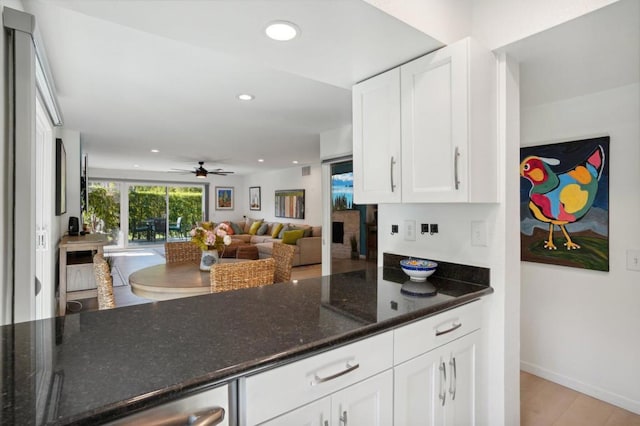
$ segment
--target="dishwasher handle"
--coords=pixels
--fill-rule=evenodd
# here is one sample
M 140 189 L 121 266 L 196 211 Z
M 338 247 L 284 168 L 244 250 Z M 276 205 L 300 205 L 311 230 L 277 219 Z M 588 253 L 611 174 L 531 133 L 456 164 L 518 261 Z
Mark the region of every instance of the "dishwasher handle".
M 220 424 L 224 420 L 225 412 L 224 408 L 218 407 L 213 408 L 209 409 L 198 412 L 189 416 L 188 426 L 214 426 Z

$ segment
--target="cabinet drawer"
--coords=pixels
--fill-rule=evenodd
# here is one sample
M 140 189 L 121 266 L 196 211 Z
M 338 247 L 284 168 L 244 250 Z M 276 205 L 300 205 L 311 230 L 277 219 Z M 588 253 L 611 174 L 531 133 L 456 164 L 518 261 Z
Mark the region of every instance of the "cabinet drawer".
M 404 326 L 394 331 L 394 366 L 456 339 L 480 328 L 482 318 L 481 301 L 477 301 Z
M 265 421 L 283 413 L 306 404 L 392 367 L 393 363 L 393 333 L 392 331 L 328 351 L 293 363 L 242 379 L 240 383 L 241 399 L 244 394 L 244 424 L 253 425 Z

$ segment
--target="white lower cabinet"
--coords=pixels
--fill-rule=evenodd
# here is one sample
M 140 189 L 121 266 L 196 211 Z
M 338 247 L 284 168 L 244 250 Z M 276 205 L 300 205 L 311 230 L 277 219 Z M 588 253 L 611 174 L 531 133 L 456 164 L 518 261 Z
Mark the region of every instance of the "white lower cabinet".
M 476 424 L 475 406 L 476 394 L 476 359 L 480 337 L 480 331 L 475 331 L 394 367 L 394 425 L 421 426 L 450 425 L 471 426 Z
M 262 424 L 263 426 L 288 425 L 323 426 L 355 426 L 359 425 L 368 426 L 384 426 L 391 425 L 393 421 L 393 372 L 389 370 L 371 378 L 348 387 L 329 396 L 299 408 Z
M 272 424 L 293 425 L 300 424 L 346 426 L 339 418 L 346 411 L 347 425 L 388 425 L 392 422 L 393 364 L 393 330 L 383 333 L 263 372 L 239 380 L 241 406 L 240 425 Z M 379 416 L 389 421 L 368 421 Z M 323 408 L 324 401 L 329 401 L 330 408 Z M 365 420 L 359 421 L 363 416 L 367 416 Z

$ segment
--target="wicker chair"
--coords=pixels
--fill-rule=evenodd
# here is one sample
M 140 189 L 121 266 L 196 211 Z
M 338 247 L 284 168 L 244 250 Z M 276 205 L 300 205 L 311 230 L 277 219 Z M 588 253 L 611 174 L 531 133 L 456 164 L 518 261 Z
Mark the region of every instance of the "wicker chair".
M 211 287 L 213 293 L 239 289 L 257 287 L 274 283 L 275 260 L 272 258 L 265 259 L 233 263 L 218 263 L 212 266 L 210 271 Z
M 274 282 L 287 282 L 291 280 L 291 275 L 294 252 L 296 248 L 292 245 L 273 242 L 272 256 L 275 261 L 275 267 Z
M 202 254 L 202 252 L 198 246 L 191 242 L 167 242 L 165 245 L 165 253 L 166 263 L 189 262 L 199 262 Z
M 113 291 L 113 285 L 109 266 L 102 254 L 95 254 L 93 260 L 94 272 L 97 288 L 97 293 L 98 305 L 100 310 L 107 309 L 111 309 L 116 307 Z

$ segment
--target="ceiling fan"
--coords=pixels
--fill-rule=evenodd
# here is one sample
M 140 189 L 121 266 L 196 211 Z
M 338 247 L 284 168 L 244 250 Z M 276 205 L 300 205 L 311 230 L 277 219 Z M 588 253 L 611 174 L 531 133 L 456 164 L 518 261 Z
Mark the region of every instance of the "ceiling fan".
M 233 174 L 233 171 L 226 171 L 220 168 L 215 169 L 211 170 L 204 169 L 204 161 L 198 161 L 199 167 L 195 167 L 194 170 L 190 170 L 172 169 L 174 171 L 187 172 L 195 174 L 196 178 L 202 178 L 202 179 L 206 178 L 208 174 L 223 175 Z

